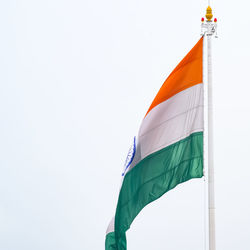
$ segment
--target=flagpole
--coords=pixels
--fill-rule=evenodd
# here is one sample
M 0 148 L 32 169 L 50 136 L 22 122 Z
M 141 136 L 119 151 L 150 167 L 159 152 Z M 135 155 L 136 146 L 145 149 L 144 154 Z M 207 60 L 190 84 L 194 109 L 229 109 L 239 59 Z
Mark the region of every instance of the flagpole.
M 212 80 L 212 36 L 215 35 L 217 37 L 216 29 L 217 31 L 217 19 L 214 19 L 214 23 L 212 20 L 213 15 L 212 14 L 212 10 L 209 5 L 206 12 L 206 23 L 204 23 L 204 18 L 202 18 L 202 34 L 206 37 L 207 49 L 207 109 L 207 151 L 208 149 L 207 158 L 207 172 L 205 179 L 207 182 L 207 186 L 208 222 L 208 236 L 209 250 L 216 250 L 215 229 L 215 209 L 214 186 L 214 167 L 213 144 L 213 103 Z
M 213 143 L 213 112 L 212 79 L 212 60 L 211 35 L 207 35 L 207 73 L 208 95 L 208 192 L 209 226 L 209 250 L 214 250 L 216 249 L 215 244 L 215 212 L 214 189 L 214 166 Z

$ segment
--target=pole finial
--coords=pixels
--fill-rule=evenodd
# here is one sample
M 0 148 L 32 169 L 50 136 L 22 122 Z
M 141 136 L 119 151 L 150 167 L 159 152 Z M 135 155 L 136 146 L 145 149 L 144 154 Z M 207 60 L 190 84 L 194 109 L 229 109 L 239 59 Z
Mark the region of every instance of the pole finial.
M 205 14 L 207 21 L 211 21 L 213 16 L 212 11 L 212 9 L 209 5 L 206 10 L 206 16 Z
M 205 20 L 202 16 L 201 23 L 201 35 L 203 35 L 210 36 L 215 35 L 216 38 L 217 36 L 217 18 L 214 18 L 214 22 L 212 19 L 213 18 L 212 9 L 209 5 L 206 10 L 206 16 L 205 14 L 206 20 L 205 24 L 204 21 Z

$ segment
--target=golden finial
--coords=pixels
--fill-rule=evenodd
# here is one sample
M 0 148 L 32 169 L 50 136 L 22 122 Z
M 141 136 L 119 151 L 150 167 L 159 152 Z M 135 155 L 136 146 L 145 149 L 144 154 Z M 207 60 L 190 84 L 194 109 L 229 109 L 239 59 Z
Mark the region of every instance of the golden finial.
M 206 16 L 205 14 L 207 21 L 211 21 L 213 16 L 211 7 L 209 5 L 206 10 Z

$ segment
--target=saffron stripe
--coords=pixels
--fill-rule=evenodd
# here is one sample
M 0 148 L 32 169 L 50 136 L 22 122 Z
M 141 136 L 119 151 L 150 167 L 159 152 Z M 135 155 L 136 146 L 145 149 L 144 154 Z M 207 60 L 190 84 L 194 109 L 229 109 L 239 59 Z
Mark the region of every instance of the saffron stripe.
M 172 72 L 166 80 L 160 89 L 147 112 L 146 115 L 156 106 L 161 103 L 165 101 L 176 94 L 190 87 L 202 82 L 202 66 L 203 44 L 203 37 L 202 37 L 197 43 L 183 59 Z

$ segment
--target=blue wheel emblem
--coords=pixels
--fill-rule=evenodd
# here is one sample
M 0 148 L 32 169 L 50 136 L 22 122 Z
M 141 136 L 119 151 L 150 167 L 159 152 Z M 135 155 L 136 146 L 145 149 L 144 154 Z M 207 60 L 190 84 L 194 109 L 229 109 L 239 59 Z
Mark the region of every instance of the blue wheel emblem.
M 129 150 L 128 154 L 126 158 L 124 166 L 124 170 L 122 174 L 122 176 L 124 176 L 127 170 L 131 164 L 134 158 L 136 150 L 136 137 L 134 137 L 133 143 Z

